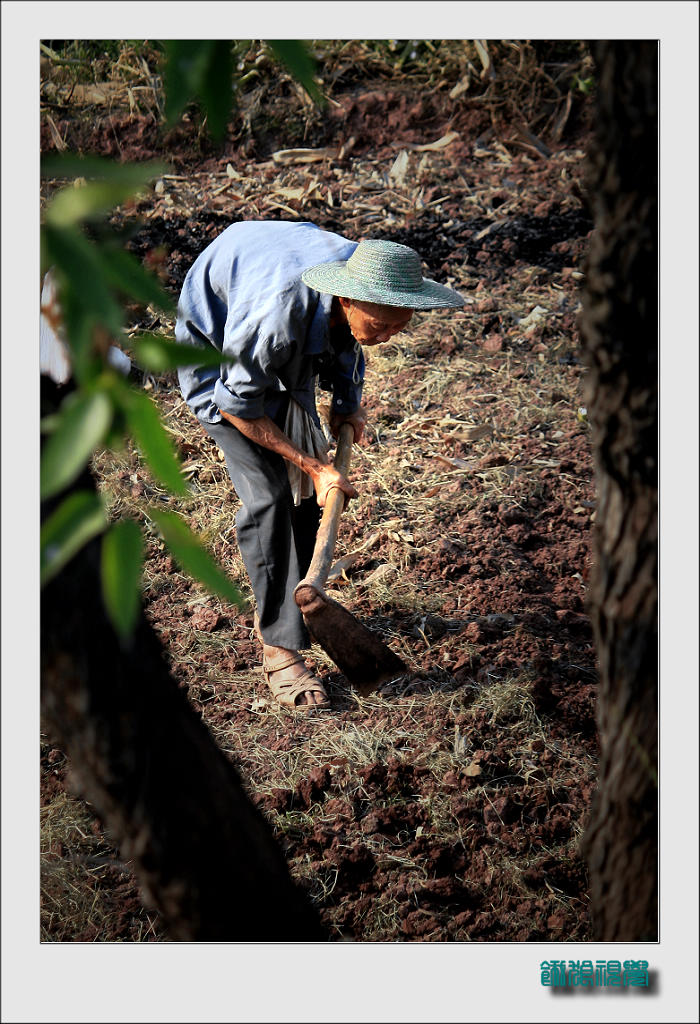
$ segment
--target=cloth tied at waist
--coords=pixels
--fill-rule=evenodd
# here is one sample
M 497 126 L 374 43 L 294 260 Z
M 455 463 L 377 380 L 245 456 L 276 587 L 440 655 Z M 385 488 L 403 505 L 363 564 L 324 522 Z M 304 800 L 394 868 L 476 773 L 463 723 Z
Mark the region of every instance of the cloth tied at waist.
M 311 416 L 302 406 L 292 399 L 290 399 L 285 421 L 284 432 L 290 441 L 302 451 L 324 463 L 328 463 L 328 444 L 323 433 L 314 422 Z M 297 466 L 287 461 L 287 468 L 290 485 L 295 506 L 299 505 L 302 499 L 312 497 L 315 493 L 312 479 Z

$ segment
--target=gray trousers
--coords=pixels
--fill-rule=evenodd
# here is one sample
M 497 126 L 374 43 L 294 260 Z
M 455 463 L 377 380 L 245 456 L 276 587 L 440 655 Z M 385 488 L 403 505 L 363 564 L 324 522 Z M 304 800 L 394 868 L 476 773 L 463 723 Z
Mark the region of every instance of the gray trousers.
M 224 453 L 229 474 L 242 505 L 236 516 L 237 540 L 255 598 L 264 643 L 294 650 L 310 647 L 310 637 L 294 599 L 294 590 L 307 571 L 312 557 L 321 511 L 314 496 L 294 506 L 285 461 L 281 456 L 249 440 L 232 425 L 224 421 L 218 424 L 202 424 Z

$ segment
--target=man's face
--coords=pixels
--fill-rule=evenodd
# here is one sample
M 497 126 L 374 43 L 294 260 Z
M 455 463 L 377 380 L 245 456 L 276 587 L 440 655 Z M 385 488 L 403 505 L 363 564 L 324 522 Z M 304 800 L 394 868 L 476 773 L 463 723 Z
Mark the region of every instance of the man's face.
M 413 310 L 356 301 L 340 297 L 340 303 L 353 336 L 360 344 L 371 346 L 387 341 L 393 336 L 406 328 L 412 318 Z

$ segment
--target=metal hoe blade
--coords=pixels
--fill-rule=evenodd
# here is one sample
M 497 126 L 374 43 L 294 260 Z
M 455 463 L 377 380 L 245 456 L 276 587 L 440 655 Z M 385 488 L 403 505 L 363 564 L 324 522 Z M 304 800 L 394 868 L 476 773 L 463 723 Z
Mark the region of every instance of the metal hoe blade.
M 377 635 L 369 630 L 341 605 L 326 595 L 323 588 L 328 576 L 338 531 L 340 517 L 345 505 L 345 496 L 339 487 L 333 486 L 328 493 L 308 574 L 295 588 L 295 601 L 311 634 L 356 689 L 364 695 L 374 692 L 385 682 L 407 672 L 406 666 L 383 642 Z M 334 465 L 343 475 L 347 475 L 354 435 L 352 424 L 346 423 L 340 427 L 336 457 Z
M 379 637 L 360 622 L 344 607 L 324 594 L 314 611 L 304 615 L 305 622 L 314 639 L 323 649 L 355 688 L 364 696 L 376 691 L 382 684 L 405 673 L 407 669 L 402 661 Z

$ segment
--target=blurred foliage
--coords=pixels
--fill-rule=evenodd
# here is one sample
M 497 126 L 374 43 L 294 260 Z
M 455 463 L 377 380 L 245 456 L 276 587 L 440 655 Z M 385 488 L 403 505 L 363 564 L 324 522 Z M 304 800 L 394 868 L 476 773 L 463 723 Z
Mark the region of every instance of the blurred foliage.
M 143 560 L 143 537 L 138 524 L 131 520 L 123 520 L 114 524 L 103 540 L 101 573 L 103 596 L 105 606 L 117 632 L 123 640 L 127 641 L 134 627 L 140 608 L 141 567 Z
M 224 137 L 229 119 L 236 102 L 236 94 L 243 79 L 249 81 L 259 62 L 260 53 L 255 56 L 255 66 L 246 72 L 246 65 L 252 55 L 249 41 L 208 40 L 176 40 L 164 42 L 165 61 L 164 82 L 166 98 L 166 118 L 168 126 L 173 126 L 192 100 L 197 100 L 206 112 L 207 125 L 213 138 L 218 141 Z M 317 104 L 323 105 L 323 97 L 314 79 L 315 62 L 304 43 L 292 40 L 277 40 L 267 42 L 267 47 L 277 62 L 283 64 Z
M 121 81 L 130 86 L 147 84 L 152 91 L 165 128 L 174 127 L 185 111 L 200 112 L 206 129 L 216 142 L 223 138 L 240 92 L 263 81 L 269 71 L 279 78 L 281 66 L 300 84 L 320 108 L 325 102 L 316 80 L 316 61 L 307 43 L 294 40 L 175 40 L 162 41 L 114 40 L 47 40 L 40 43 L 41 57 L 51 65 L 53 76 L 64 85 L 63 96 L 68 102 L 76 85 L 112 80 Z M 131 102 L 139 102 L 132 93 Z
M 325 101 L 314 78 L 316 69 L 314 60 L 305 46 L 298 41 L 290 40 L 268 41 L 268 46 L 277 59 L 283 63 L 308 94 L 319 106 L 323 106 Z
M 98 448 L 122 445 L 127 435 L 133 437 L 156 480 L 173 493 L 184 497 L 189 493 L 174 446 L 153 401 L 107 362 L 109 346 L 121 338 L 125 324 L 125 300 L 148 303 L 171 315 L 175 313 L 173 302 L 155 277 L 131 254 L 121 247 L 121 239 L 101 229 L 97 242 L 86 235 L 87 227 L 101 226 L 113 208 L 133 198 L 164 170 L 160 165 L 120 165 L 94 158 L 55 157 L 43 164 L 43 173 L 75 180 L 57 192 L 46 209 L 41 234 L 41 274 L 50 271 L 57 284 L 58 306 L 43 311 L 69 350 L 74 385 L 55 412 L 41 423 L 45 437 L 40 464 L 40 493 L 42 500 L 55 499 L 59 502 L 41 529 L 41 584 L 53 578 L 87 541 L 103 531 L 102 579 L 105 604 L 117 632 L 126 642 L 137 620 L 144 544 L 137 524 L 108 524 L 100 497 L 90 492 L 72 489 Z M 240 605 L 240 593 L 225 577 L 182 520 L 161 519 L 157 510 L 148 517 L 160 524 L 176 561 L 227 600 Z M 156 367 L 190 364 L 193 350 L 152 334 L 141 339 L 139 350 L 144 356 L 144 364 Z
M 227 40 L 173 40 L 165 43 L 165 60 L 164 83 L 166 99 L 166 119 L 169 126 L 174 125 L 188 104 L 193 100 L 198 100 L 206 110 L 208 125 L 213 138 L 222 139 L 234 104 L 233 63 L 232 43 Z
M 75 554 L 92 538 L 102 532 L 106 526 L 103 504 L 99 496 L 95 492 L 79 490 L 70 493 L 42 524 L 40 536 L 40 577 L 42 586 L 54 577 Z
M 328 97 L 374 79 L 416 90 L 445 90 L 457 113 L 462 105 L 483 103 L 491 113 L 495 127 L 516 117 L 539 135 L 554 131 L 558 142 L 561 115 L 573 126 L 596 84 L 589 42 L 582 40 L 535 40 L 393 39 L 311 40 L 304 42 L 279 40 L 71 41 L 49 41 L 54 57 L 42 76 L 42 96 L 60 108 L 70 103 L 72 91 L 62 74 L 90 76 L 89 62 L 74 59 L 93 55 L 94 79 L 122 83 L 130 109 L 152 114 L 163 129 L 172 128 L 183 115 L 205 135 L 220 143 L 228 129 L 239 143 L 239 134 L 265 139 L 284 130 L 292 146 L 317 134 L 321 145 Z M 78 69 L 59 65 L 65 59 L 79 65 Z M 302 87 L 311 101 L 301 99 Z
M 582 41 L 376 40 L 323 41 L 189 40 L 48 40 L 40 43 L 42 58 L 72 81 L 131 80 L 146 76 L 160 117 L 171 127 L 189 110 L 201 110 L 207 130 L 218 141 L 224 136 L 239 94 L 252 88 L 264 95 L 272 83 L 282 91 L 295 81 L 304 88 L 319 112 L 332 88 L 351 83 L 359 68 L 385 79 L 409 76 L 416 87 L 457 86 L 471 96 L 494 94 L 500 105 L 524 115 L 537 108 L 543 131 L 559 123 L 563 102 L 573 94 L 585 98 L 594 84 L 588 44 Z M 137 301 L 173 315 L 173 302 L 159 282 L 124 246 L 125 239 L 111 230 L 107 219 L 115 207 L 131 202 L 166 169 L 160 164 L 122 164 L 65 154 L 43 161 L 43 176 L 72 182 L 55 194 L 45 210 L 41 236 L 42 274 L 51 268 L 57 285 L 61 319 L 70 354 L 76 390 L 41 427 L 46 439 L 41 461 L 41 499 L 55 499 L 76 484 L 96 448 L 117 446 L 131 435 L 156 479 L 175 495 L 188 493 L 175 448 L 151 399 L 128 383 L 107 361 L 109 346 L 123 335 L 126 303 Z M 115 609 L 134 609 L 133 593 L 141 551 L 126 532 L 109 530 L 104 564 L 112 576 L 105 583 L 105 597 L 117 631 L 127 637 L 129 618 Z M 104 530 L 108 526 L 99 507 L 72 503 L 76 495 L 68 492 L 63 505 L 78 512 L 72 534 L 68 517 L 58 509 L 42 541 L 42 579 L 52 576 L 94 531 L 101 515 Z M 192 554 L 196 541 L 156 514 L 152 515 L 181 565 L 233 602 L 239 602 L 239 593 L 216 576 L 215 566 Z M 188 364 L 191 351 L 157 335 L 143 334 L 134 345 L 142 366 L 157 372 Z M 125 572 L 114 572 L 115 551 L 126 561 Z
M 108 525 L 101 499 L 90 491 L 72 490 L 98 448 L 120 446 L 127 435 L 133 438 L 155 478 L 172 493 L 186 497 L 188 490 L 174 446 L 154 403 L 108 363 L 109 346 L 121 338 L 125 325 L 125 302 L 147 303 L 171 316 L 175 312 L 172 300 L 157 280 L 123 245 L 124 239 L 109 231 L 105 222 L 114 208 L 133 200 L 166 170 L 160 164 L 130 165 L 66 154 L 43 161 L 42 176 L 72 180 L 55 194 L 44 212 L 41 234 L 41 276 L 50 270 L 57 287 L 57 304 L 42 311 L 68 350 L 74 385 L 56 412 L 42 420 L 43 444 L 40 467 L 41 500 L 55 499 L 59 502 L 43 524 L 41 535 L 41 585 L 54 577 L 88 540 L 102 532 L 102 578 L 104 602 L 117 633 L 127 643 L 137 621 L 144 545 L 139 526 L 129 520 Z M 149 61 L 162 58 L 166 122 L 172 126 L 192 102 L 201 104 L 211 136 L 221 139 L 235 102 L 235 91 L 250 48 L 248 42 L 172 40 L 161 44 L 132 41 L 42 41 L 42 56 L 72 74 L 74 81 L 95 79 L 105 64 L 118 65 L 126 52 L 150 70 Z M 179 565 L 224 599 L 240 606 L 241 596 L 178 514 L 150 508 L 147 516 L 157 525 Z M 314 80 L 315 65 L 303 42 L 275 41 L 268 47 L 319 104 L 323 100 Z M 135 346 L 144 366 L 156 370 L 191 364 L 192 350 L 156 335 L 145 335 Z M 205 353 L 203 362 L 219 365 L 217 352 Z

